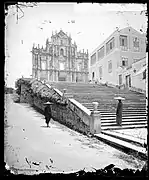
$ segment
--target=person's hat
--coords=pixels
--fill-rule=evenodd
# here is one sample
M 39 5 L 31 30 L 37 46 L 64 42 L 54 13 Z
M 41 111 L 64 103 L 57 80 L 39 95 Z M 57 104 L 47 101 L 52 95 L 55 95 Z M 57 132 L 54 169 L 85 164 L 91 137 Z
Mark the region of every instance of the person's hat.
M 120 97 L 116 97 L 113 99 L 120 100 L 125 100 L 125 98 L 118 96 Z
M 43 103 L 46 105 L 50 105 L 54 103 L 52 103 L 48 101 L 49 102 Z

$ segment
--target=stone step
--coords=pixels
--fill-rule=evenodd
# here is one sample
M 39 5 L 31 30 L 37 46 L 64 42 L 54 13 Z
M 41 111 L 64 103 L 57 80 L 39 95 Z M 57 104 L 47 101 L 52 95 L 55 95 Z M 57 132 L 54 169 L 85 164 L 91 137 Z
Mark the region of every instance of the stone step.
M 146 118 L 145 114 L 144 116 L 131 116 L 123 117 L 122 115 L 122 119 L 146 119 Z M 101 119 L 104 120 L 111 120 L 117 118 L 113 116 L 114 117 L 106 117 L 102 116 Z
M 142 128 L 147 128 L 147 125 L 142 124 L 144 125 L 140 124 L 135 124 L 137 125 L 132 125 L 118 126 L 109 126 L 111 127 L 107 126 L 101 127 L 103 131 L 104 130 L 118 130 L 129 129 Z
M 126 135 L 118 132 L 112 131 L 102 131 L 103 134 L 111 136 L 118 139 L 123 140 L 130 143 L 136 144 L 138 146 L 144 147 L 144 144 L 148 144 L 147 143 L 146 139 L 138 138 L 135 137 L 130 135 Z
M 142 113 L 146 113 L 147 112 L 146 109 L 136 110 L 138 109 L 123 109 L 123 113 L 137 113 L 141 112 Z M 116 108 L 112 108 L 110 109 L 96 109 L 99 110 L 101 112 L 107 114 L 105 113 L 109 113 L 111 112 L 109 111 L 114 111 L 110 113 L 114 113 L 116 112 Z M 94 108 L 90 109 L 90 110 L 94 110 L 92 109 Z M 88 107 L 88 109 L 89 109 L 89 108 Z
M 147 158 L 147 156 L 146 149 L 142 147 L 137 146 L 131 143 L 127 142 L 123 140 L 118 139 L 114 137 L 112 137 L 108 135 L 101 133 L 99 134 L 95 134 L 94 137 L 95 137 L 102 141 L 107 143 L 108 144 L 109 144 L 114 147 L 118 148 L 127 153 L 133 153 L 142 157 L 143 158 Z
M 143 119 L 122 119 L 122 122 L 143 122 L 141 121 L 147 122 L 147 120 L 142 118 Z M 101 117 L 101 123 L 115 123 L 116 122 L 116 118 L 111 120 L 107 119 L 102 119 Z
M 147 121 L 142 121 L 136 122 L 138 121 L 134 122 L 130 122 L 132 121 L 127 122 L 123 122 L 122 120 L 122 127 L 132 125 L 139 125 L 137 124 L 142 125 L 147 125 Z M 115 124 L 113 121 L 113 123 L 109 122 L 111 123 L 105 123 L 101 121 L 101 126 L 103 127 L 107 126 L 105 127 L 109 126 L 113 127 L 111 126 L 116 126 L 117 125 L 115 120 Z
M 135 110 L 125 109 L 124 108 L 123 113 L 134 113 L 132 112 L 141 113 L 139 112 L 143 113 L 147 113 L 146 112 L 145 108 L 143 111 L 143 109 L 141 110 Z M 99 109 L 97 110 L 101 112 L 99 113 L 115 113 L 116 111 L 116 109 L 104 109 L 106 110 L 102 109 L 102 110 Z M 93 109 L 87 108 L 88 109 L 91 111 L 93 111 Z
M 139 105 L 139 102 L 138 104 L 133 106 L 131 104 L 125 105 L 127 104 L 124 105 L 123 103 L 123 108 L 137 109 L 141 109 L 146 108 L 146 105 L 141 105 L 143 106 Z M 118 104 L 111 104 L 113 103 L 108 104 L 102 103 L 104 104 L 100 104 L 97 106 L 101 108 L 102 107 L 115 107 L 116 109 L 117 105 Z M 81 104 L 89 108 L 92 108 L 93 107 L 92 103 L 91 105 L 86 105 L 83 103 L 79 101 Z
M 123 103 L 123 106 L 129 106 L 136 107 L 138 104 L 138 101 L 136 104 L 132 104 L 131 102 L 131 104 L 127 103 Z M 117 102 L 114 102 L 112 99 L 110 103 L 109 102 L 105 103 L 104 101 L 105 105 L 117 105 Z M 89 103 L 85 103 L 80 101 L 83 105 L 88 106 L 92 106 L 92 102 L 95 102 L 93 101 Z M 103 102 L 103 101 L 96 100 L 97 103 L 98 101 L 99 105 L 104 105 Z M 139 101 L 140 104 L 139 105 L 142 107 L 146 106 L 146 103 L 142 103 L 142 105 Z
M 144 112 L 123 112 L 123 117 L 126 116 L 126 117 L 129 116 L 145 116 L 148 114 Z M 112 113 L 112 112 L 107 113 L 109 112 L 103 113 L 100 112 L 101 116 L 106 117 L 116 117 L 116 112 Z

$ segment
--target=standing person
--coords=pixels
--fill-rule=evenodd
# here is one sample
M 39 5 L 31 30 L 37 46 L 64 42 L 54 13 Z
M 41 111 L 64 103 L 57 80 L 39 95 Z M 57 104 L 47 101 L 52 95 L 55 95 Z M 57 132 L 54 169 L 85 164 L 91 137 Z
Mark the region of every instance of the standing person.
M 52 118 L 51 111 L 51 107 L 49 106 L 53 103 L 48 102 L 43 104 L 47 105 L 46 106 L 44 110 L 45 120 L 47 121 L 45 121 L 47 125 L 47 127 L 49 127 L 49 123 L 51 118 Z
M 118 99 L 119 102 L 118 103 L 116 113 L 116 121 L 117 125 L 122 126 L 122 111 L 123 105 L 121 101 L 121 99 Z

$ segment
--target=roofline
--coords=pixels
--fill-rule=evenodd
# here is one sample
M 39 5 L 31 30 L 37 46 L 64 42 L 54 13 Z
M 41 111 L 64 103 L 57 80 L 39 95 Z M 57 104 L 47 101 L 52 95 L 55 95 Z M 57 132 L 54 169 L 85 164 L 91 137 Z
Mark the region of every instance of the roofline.
M 108 41 L 108 39 L 111 40 L 109 38 L 114 35 L 118 32 L 119 33 L 123 30 L 129 28 L 133 29 L 141 35 L 144 35 L 142 34 L 141 33 L 130 26 L 128 27 L 126 27 L 119 30 L 116 30 L 103 41 L 97 48 L 94 49 L 96 50 L 91 51 L 93 52 L 88 55 L 90 56 L 94 54 L 94 53 L 104 45 L 104 43 Z
M 93 50 L 91 54 L 90 52 L 90 57 L 92 55 L 99 49 L 103 46 L 106 41 L 107 43 L 107 41 L 111 36 L 115 35 L 118 31 L 116 30 L 104 40 L 94 51 Z

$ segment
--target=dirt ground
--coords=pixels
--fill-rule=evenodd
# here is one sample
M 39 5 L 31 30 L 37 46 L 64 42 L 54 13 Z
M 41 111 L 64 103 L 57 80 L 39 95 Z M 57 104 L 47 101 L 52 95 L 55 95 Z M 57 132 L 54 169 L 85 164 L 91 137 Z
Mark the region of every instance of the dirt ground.
M 10 169 L 15 173 L 32 174 L 43 172 L 71 172 L 86 168 L 86 171 L 93 171 L 93 168 L 99 169 L 111 164 L 122 169 L 125 168 L 140 169 L 144 166 L 144 161 L 139 160 L 116 149 L 110 146 L 105 144 L 94 138 L 90 138 L 68 128 L 55 121 L 51 120 L 49 129 L 47 128 L 45 123 L 44 116 L 36 111 L 28 104 L 24 104 L 14 103 L 12 99 L 11 95 L 6 95 L 5 108 L 5 126 L 4 159 Z

